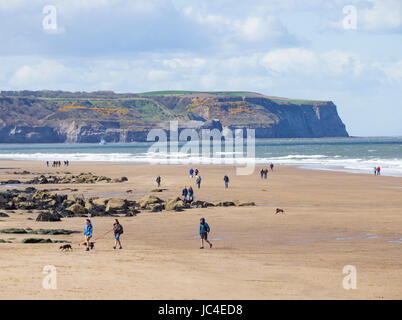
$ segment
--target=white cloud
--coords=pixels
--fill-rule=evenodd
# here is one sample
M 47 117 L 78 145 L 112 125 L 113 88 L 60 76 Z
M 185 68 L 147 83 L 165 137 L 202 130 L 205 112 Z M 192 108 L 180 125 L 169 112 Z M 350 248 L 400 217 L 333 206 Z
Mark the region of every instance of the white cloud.
M 367 30 L 373 31 L 382 30 L 391 30 L 400 29 L 402 26 L 402 0 L 370 0 L 368 1 L 371 5 L 371 8 L 362 9 L 358 9 L 358 25 Z
M 385 78 L 385 79 L 382 80 L 388 84 L 402 84 L 402 60 L 392 63 L 374 63 L 373 67 L 379 70 L 384 74 Z
M 22 87 L 22 88 L 26 86 L 38 88 L 45 88 L 55 82 L 60 81 L 64 77 L 70 78 L 70 75 L 64 65 L 55 61 L 49 60 L 44 60 L 39 63 L 34 65 L 24 65 L 19 68 L 12 76 L 9 81 L 10 85 L 16 87 Z
M 335 75 L 339 75 L 352 72 L 353 75 L 358 76 L 362 71 L 363 66 L 358 55 L 349 53 L 347 52 L 343 52 L 334 50 L 332 51 L 324 52 L 321 56 L 323 61 L 328 68 L 328 72 Z
M 244 43 L 258 42 L 262 44 L 265 41 L 279 41 L 283 38 L 288 39 L 293 37 L 288 32 L 279 19 L 273 15 L 263 12 L 255 12 L 252 10 L 248 10 L 240 16 L 234 15 L 222 14 L 222 12 L 210 12 L 204 8 L 196 8 L 192 6 L 187 6 L 182 9 L 183 14 L 204 27 L 210 29 L 213 36 L 218 42 L 226 43 L 231 50 L 237 44 L 244 45 Z
M 318 62 L 318 58 L 316 54 L 312 51 L 303 49 L 295 48 L 291 48 L 289 49 L 284 49 L 274 50 L 268 53 L 262 58 L 261 63 L 265 68 L 272 72 L 279 74 L 295 72 L 299 74 L 308 74 L 317 72 Z
M 0 13 L 2 12 L 6 12 L 6 13 L 14 11 L 21 8 L 25 3 L 25 0 L 12 0 L 14 1 L 6 0 L 0 0 Z
M 289 49 L 284 49 L 274 50 L 264 55 L 261 60 L 261 64 L 269 71 L 277 75 L 283 75 L 288 74 L 310 76 L 318 77 L 325 76 L 332 76 L 349 75 L 358 76 L 362 71 L 363 65 L 358 55 L 346 52 L 337 51 L 335 50 L 318 53 L 311 50 L 296 48 L 291 48 Z
M 162 60 L 162 64 L 167 67 L 172 69 L 187 68 L 187 69 L 192 68 L 190 69 L 197 68 L 201 68 L 205 66 L 206 60 L 202 58 L 198 58 L 198 57 L 194 58 L 190 57 L 191 58 L 178 58 L 164 59 Z
M 355 6 L 357 22 L 356 29 L 357 31 L 378 32 L 387 32 L 385 31 L 393 32 L 402 30 L 402 0 L 339 0 L 338 3 L 334 2 L 334 4 L 339 10 L 346 6 Z M 340 20 L 328 22 L 328 26 L 335 29 L 342 30 L 343 28 L 343 19 L 347 16 L 343 14 Z

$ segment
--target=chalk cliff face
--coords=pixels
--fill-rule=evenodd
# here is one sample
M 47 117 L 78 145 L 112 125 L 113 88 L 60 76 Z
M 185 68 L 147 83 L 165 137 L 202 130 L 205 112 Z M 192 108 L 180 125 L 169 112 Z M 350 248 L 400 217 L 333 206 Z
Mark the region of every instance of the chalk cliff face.
M 139 94 L 116 94 L 112 92 L 75 93 L 56 91 L 2 91 L 0 95 L 0 143 L 96 143 L 101 141 L 114 142 L 146 141 L 148 132 L 152 129 L 158 128 L 169 129 L 170 120 L 179 121 L 179 132 L 185 128 L 204 129 L 255 129 L 255 138 L 347 137 L 348 133 L 337 112 L 336 106 L 331 101 L 306 101 L 264 96 L 256 93 L 241 92 L 154 92 Z

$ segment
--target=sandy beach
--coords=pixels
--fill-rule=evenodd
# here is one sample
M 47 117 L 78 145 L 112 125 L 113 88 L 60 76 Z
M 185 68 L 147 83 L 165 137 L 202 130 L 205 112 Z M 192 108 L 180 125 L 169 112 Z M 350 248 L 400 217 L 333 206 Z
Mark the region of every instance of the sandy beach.
M 142 212 L 134 217 L 119 217 L 124 229 L 122 239 L 124 250 L 113 250 L 113 234 L 97 240 L 95 250 L 88 252 L 76 244 L 83 240 L 84 218 L 65 218 L 60 222 L 35 222 L 37 212 L 16 211 L 0 219 L 0 228 L 69 229 L 82 232 L 66 236 L 48 236 L 53 240 L 67 240 L 72 242 L 73 252 L 59 252 L 59 244 L 25 244 L 20 241 L 28 235 L 0 234 L 0 239 L 12 239 L 10 243 L 0 243 L 0 299 L 402 299 L 401 227 L 402 223 L 402 178 L 324 171 L 303 170 L 290 166 L 276 166 L 274 172 L 270 172 L 267 180 L 260 179 L 259 166 L 250 176 L 236 176 L 235 166 L 213 165 L 198 165 L 203 180 L 200 189 L 196 189 L 194 179 L 190 179 L 187 165 L 137 165 L 126 163 L 98 162 L 73 162 L 69 168 L 47 168 L 43 162 L 0 160 L 0 181 L 11 179 L 28 179 L 41 173 L 88 172 L 113 178 L 123 176 L 128 178 L 127 182 L 112 184 L 103 183 L 67 185 L 33 185 L 38 189 L 58 189 L 57 193 L 82 193 L 86 197 L 117 197 L 137 200 L 156 187 L 155 178 L 160 174 L 164 191 L 155 195 L 165 200 L 181 194 L 183 186 L 192 185 L 195 191 L 195 199 L 213 202 L 238 200 L 255 202 L 257 206 L 195 208 L 182 211 Z M 199 250 L 199 217 L 205 217 L 211 228 L 210 238 L 215 246 L 211 249 Z M 42 286 L 45 265 L 54 265 L 57 270 L 57 290 L 45 290 Z M 355 266 L 357 271 L 357 289 L 343 289 L 343 268 L 347 265 Z M 114 217 L 93 217 L 94 237 L 98 237 L 111 229 Z M 224 190 L 223 177 L 227 173 L 230 178 L 229 188 Z M 13 175 L 13 171 L 24 171 L 35 173 L 30 175 Z M 275 214 L 275 208 L 284 208 L 285 214 Z M 0 191 L 5 191 L 8 187 L 0 186 Z

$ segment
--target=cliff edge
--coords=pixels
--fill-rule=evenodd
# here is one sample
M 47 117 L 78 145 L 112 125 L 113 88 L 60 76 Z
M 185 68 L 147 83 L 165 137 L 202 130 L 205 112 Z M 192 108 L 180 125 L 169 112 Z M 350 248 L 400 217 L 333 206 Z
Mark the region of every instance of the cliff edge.
M 256 138 L 299 138 L 344 137 L 348 136 L 345 126 L 339 116 L 335 104 L 329 101 L 299 100 L 267 96 L 250 92 L 204 92 L 182 91 L 164 91 L 135 94 L 118 94 L 108 91 L 88 93 L 82 92 L 42 91 L 2 91 L 0 95 L 0 143 L 96 143 L 102 140 L 109 142 L 122 142 L 145 141 L 149 130 L 156 128 L 168 128 L 171 120 L 179 121 L 179 128 L 193 128 L 197 130 L 208 128 L 221 130 L 226 127 L 231 129 L 246 128 L 255 129 Z

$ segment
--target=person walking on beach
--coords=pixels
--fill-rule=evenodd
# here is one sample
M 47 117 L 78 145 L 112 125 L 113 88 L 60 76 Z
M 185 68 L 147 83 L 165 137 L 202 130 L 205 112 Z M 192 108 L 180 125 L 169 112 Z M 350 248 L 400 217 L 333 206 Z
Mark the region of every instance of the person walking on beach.
M 196 176 L 196 183 L 198 187 L 198 190 L 200 188 L 201 180 L 201 176 Z
M 272 163 L 271 162 L 270 167 L 270 168 L 272 172 L 274 168 L 274 164 Z
M 161 179 L 161 178 L 159 175 L 156 179 L 156 181 L 158 188 L 160 187 Z
M 49 161 L 46 161 L 46 166 L 49 167 Z
M 227 190 L 229 182 L 229 177 L 226 175 L 225 175 L 223 180 L 224 180 L 225 187 Z
M 90 220 L 91 219 L 86 219 L 85 227 L 84 230 L 85 242 L 87 249 L 86 247 L 86 251 L 89 251 L 90 243 L 90 239 L 92 238 L 93 228 L 92 224 Z
M 195 176 L 198 176 L 199 172 L 198 168 L 196 168 L 194 172 Z
M 263 169 L 261 169 L 260 174 L 261 179 L 263 179 L 264 174 L 265 170 Z
M 268 171 L 268 169 L 265 169 L 264 172 L 264 179 L 267 179 Z
M 188 190 L 189 201 L 192 202 L 194 199 L 194 192 L 191 186 L 190 186 Z
M 194 174 L 194 172 L 193 168 L 190 168 L 189 173 L 190 174 L 190 178 L 193 178 Z
M 188 189 L 187 191 L 186 185 L 182 191 L 182 193 L 185 203 L 187 201 Z
M 377 175 L 377 167 L 374 167 L 374 175 Z
M 208 239 L 208 233 L 210 232 L 210 228 L 208 224 L 206 223 L 205 218 L 201 218 L 200 221 L 200 238 L 201 244 L 200 249 L 204 249 L 204 241 L 208 243 L 210 247 L 211 248 L 212 248 L 212 244 Z
M 120 237 L 122 233 L 123 235 L 123 228 L 121 224 L 119 223 L 118 219 L 115 219 L 115 221 L 113 225 L 113 229 L 115 240 L 114 246 L 113 249 L 117 249 L 116 248 L 118 244 L 119 246 L 120 251 L 122 248 Z
M 377 168 L 377 175 L 381 175 L 381 169 L 379 165 Z

